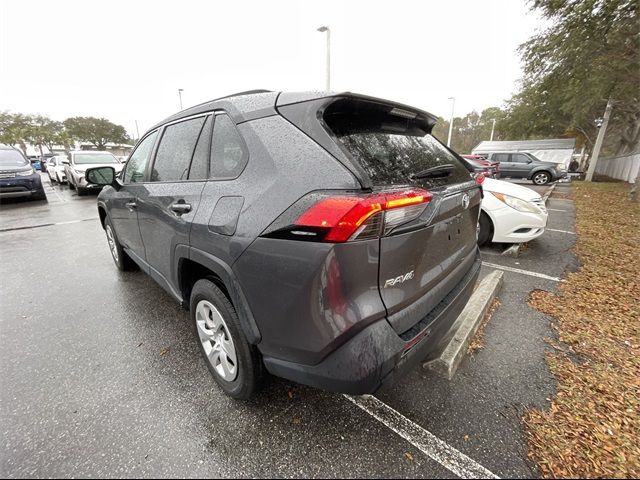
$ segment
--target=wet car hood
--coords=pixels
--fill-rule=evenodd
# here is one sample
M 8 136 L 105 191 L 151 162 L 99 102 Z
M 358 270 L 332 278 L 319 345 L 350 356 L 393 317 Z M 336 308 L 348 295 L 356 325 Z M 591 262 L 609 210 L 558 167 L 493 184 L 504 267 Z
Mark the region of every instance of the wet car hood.
M 0 172 L 11 173 L 13 173 L 27 170 L 32 168 L 32 167 L 31 163 L 25 163 L 27 164 L 17 165 L 0 165 Z
M 515 197 L 523 200 L 530 201 L 540 198 L 540 194 L 532 189 L 520 185 L 516 185 L 509 182 L 489 178 L 485 178 L 482 186 L 485 191 L 499 193 Z
M 105 163 L 103 164 L 87 164 L 73 165 L 73 167 L 72 168 L 78 171 L 84 172 L 88 169 L 90 168 L 103 167 L 107 166 L 109 167 L 113 167 L 117 173 L 121 171 L 124 165 L 123 164 Z

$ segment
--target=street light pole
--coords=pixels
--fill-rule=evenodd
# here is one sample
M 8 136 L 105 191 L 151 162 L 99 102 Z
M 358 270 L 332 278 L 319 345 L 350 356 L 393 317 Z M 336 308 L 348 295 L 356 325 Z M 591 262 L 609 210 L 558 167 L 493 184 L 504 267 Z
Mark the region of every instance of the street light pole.
M 490 141 L 493 141 L 495 125 L 496 124 L 496 120 L 494 117 L 493 121 L 491 133 L 490 137 Z
M 586 175 L 585 180 L 591 182 L 594 174 L 605 134 L 609 120 L 613 105 L 613 101 L 611 97 L 610 97 L 607 103 L 602 123 L 599 129 L 596 141 L 589 164 L 589 167 Z
M 331 39 L 330 41 L 331 31 L 328 26 L 322 26 L 317 29 L 317 31 L 322 32 L 326 32 L 326 90 L 329 91 L 331 90 L 330 85 L 330 63 L 331 65 L 330 57 L 330 53 Z
M 455 101 L 455 97 L 448 97 L 448 99 L 453 101 L 452 104 L 452 109 L 451 113 L 449 131 L 448 135 L 447 146 L 450 147 L 452 135 L 453 122 L 454 118 Z
M 180 105 L 180 110 L 183 110 L 182 97 L 182 95 L 183 89 L 179 88 L 181 89 L 178 89 Z

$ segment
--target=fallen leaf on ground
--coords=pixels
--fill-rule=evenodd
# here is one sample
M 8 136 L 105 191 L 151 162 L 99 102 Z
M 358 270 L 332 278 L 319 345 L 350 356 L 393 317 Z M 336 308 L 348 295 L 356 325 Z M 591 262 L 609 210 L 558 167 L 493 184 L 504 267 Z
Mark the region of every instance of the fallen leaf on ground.
M 580 270 L 567 274 L 557 293 L 536 290 L 530 294 L 529 305 L 554 318 L 553 327 L 559 337 L 549 342 L 556 351 L 547 353 L 547 363 L 558 382 L 557 392 L 548 410 L 529 409 L 523 417 L 529 444 L 529 457 L 536 461 L 544 477 L 603 477 L 636 478 L 640 477 L 640 414 L 640 348 L 627 340 L 640 338 L 640 204 L 628 201 L 628 185 L 623 183 L 594 183 L 576 182 L 572 185 L 576 210 L 576 252 L 581 264 Z

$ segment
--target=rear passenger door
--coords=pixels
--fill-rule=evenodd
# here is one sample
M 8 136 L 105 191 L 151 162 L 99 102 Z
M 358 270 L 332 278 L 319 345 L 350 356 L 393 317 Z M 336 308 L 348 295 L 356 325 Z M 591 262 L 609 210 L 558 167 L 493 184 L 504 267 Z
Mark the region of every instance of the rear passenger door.
M 500 172 L 502 177 L 511 177 L 513 172 L 512 164 L 510 158 L 511 155 L 507 153 L 497 153 L 492 156 L 490 160 L 496 161 L 500 163 Z
M 139 195 L 138 202 L 139 225 L 146 253 L 146 259 L 151 268 L 151 275 L 166 289 L 178 297 L 176 263 L 176 249 L 181 245 L 188 246 L 192 221 L 199 207 L 202 192 L 207 177 L 212 125 L 212 115 L 202 115 L 166 125 L 162 131 L 153 162 L 149 170 L 145 191 Z
M 246 246 L 248 239 L 235 236 L 237 226 L 248 190 L 253 186 L 251 182 L 241 176 L 249 160 L 249 151 L 243 138 L 233 121 L 226 113 L 220 112 L 215 116 L 208 181 L 203 192 L 202 205 L 195 219 L 190 238 L 191 246 L 198 250 L 205 251 L 228 265 L 232 264 Z

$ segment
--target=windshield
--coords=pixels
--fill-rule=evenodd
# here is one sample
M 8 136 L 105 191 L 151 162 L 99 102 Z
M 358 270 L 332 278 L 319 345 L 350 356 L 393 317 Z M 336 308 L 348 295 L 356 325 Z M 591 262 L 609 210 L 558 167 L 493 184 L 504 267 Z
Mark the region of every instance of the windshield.
M 118 163 L 116 159 L 112 154 L 108 153 L 84 153 L 80 154 L 76 154 L 74 157 L 74 164 L 107 164 Z
M 21 153 L 15 150 L 0 150 L 0 167 L 11 167 L 28 166 L 29 162 L 24 157 Z

